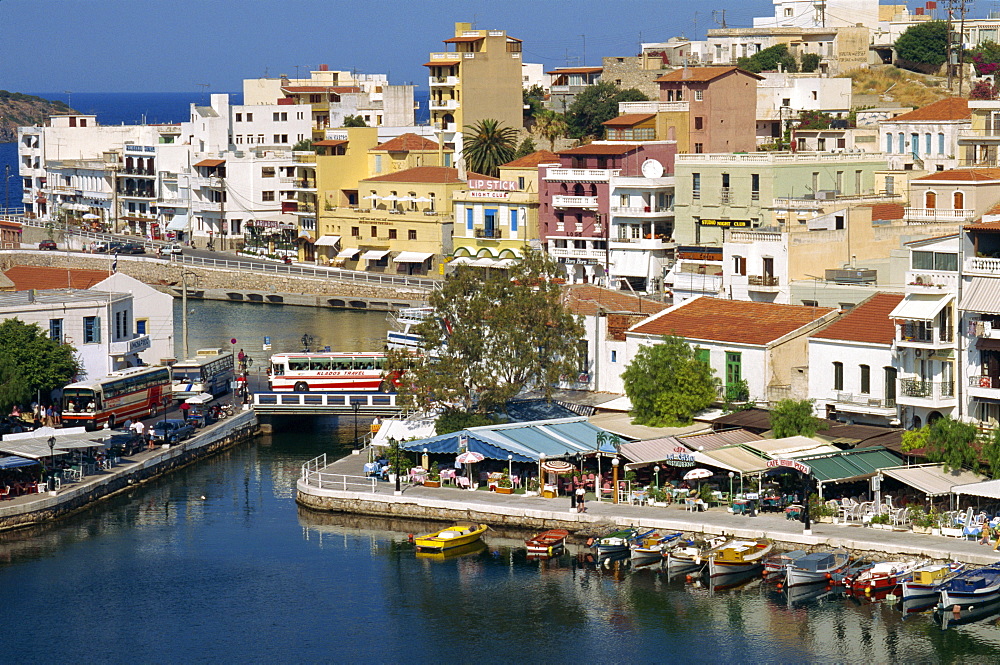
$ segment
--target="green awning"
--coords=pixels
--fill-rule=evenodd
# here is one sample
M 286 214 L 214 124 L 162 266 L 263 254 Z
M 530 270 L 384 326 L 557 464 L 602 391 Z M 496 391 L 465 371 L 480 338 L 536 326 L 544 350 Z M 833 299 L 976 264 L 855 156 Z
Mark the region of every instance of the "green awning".
M 813 458 L 802 458 L 798 460 L 810 466 L 815 479 L 821 482 L 840 482 L 864 479 L 875 475 L 880 469 L 899 466 L 902 462 L 898 456 L 882 448 L 869 448 L 855 451 L 845 451 L 841 453 Z

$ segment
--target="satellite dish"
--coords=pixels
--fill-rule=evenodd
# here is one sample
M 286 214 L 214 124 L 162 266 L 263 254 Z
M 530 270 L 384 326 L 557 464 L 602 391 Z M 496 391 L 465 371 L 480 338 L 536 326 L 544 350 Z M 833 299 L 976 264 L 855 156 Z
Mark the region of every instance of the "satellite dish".
M 663 176 L 664 170 L 663 165 L 658 161 L 654 159 L 646 159 L 641 166 L 641 171 L 644 177 L 651 178 L 658 178 Z

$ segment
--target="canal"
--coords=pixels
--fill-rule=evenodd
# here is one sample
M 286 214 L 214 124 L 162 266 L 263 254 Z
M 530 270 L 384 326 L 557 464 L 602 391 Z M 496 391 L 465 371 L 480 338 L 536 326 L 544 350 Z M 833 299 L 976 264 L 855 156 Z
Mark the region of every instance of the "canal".
M 995 616 L 944 631 L 926 614 L 903 615 L 892 603 L 855 602 L 820 590 L 819 597 L 792 597 L 755 578 L 734 589 L 708 589 L 656 570 L 633 570 L 622 563 L 599 567 L 576 550 L 553 562 L 529 562 L 518 545 L 524 534 L 492 531 L 483 550 L 443 561 L 417 556 L 406 535 L 430 528 L 426 524 L 314 513 L 296 507 L 293 487 L 302 462 L 321 453 L 346 454 L 351 431 L 332 420 L 295 419 L 269 435 L 162 478 L 54 524 L 0 535 L 0 662 L 184 662 L 472 661 L 703 662 L 887 662 L 998 661 L 1000 638 Z M 326 339 L 368 339 L 382 323 L 354 321 L 335 334 L 333 323 L 283 308 L 274 322 L 291 343 L 306 333 Z M 267 310 L 244 315 L 243 306 L 206 304 L 207 319 L 198 328 L 198 345 L 218 345 L 209 329 L 250 340 L 263 334 L 251 321 L 272 316 Z

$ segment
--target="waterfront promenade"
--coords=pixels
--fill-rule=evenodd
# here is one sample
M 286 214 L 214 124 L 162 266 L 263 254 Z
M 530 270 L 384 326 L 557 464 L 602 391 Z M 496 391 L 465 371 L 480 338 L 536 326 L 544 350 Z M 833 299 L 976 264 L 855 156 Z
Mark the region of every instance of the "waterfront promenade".
M 957 560 L 972 564 L 1000 562 L 1000 553 L 977 542 L 900 530 L 886 531 L 855 525 L 812 523 L 811 535 L 804 534 L 802 522 L 785 519 L 783 514 L 761 513 L 754 517 L 730 514 L 725 508 L 713 508 L 703 512 L 688 512 L 683 505 L 674 504 L 665 508 L 596 501 L 589 493 L 586 513 L 571 512 L 569 496 L 552 499 L 515 494 L 504 495 L 482 490 L 472 491 L 449 487 L 433 488 L 403 484 L 402 496 L 394 496 L 394 484 L 377 480 L 374 493 L 361 482 L 366 455 L 348 455 L 328 465 L 321 473 L 346 475 L 359 484 L 336 490 L 335 475 L 326 476 L 323 489 L 299 480 L 297 484 L 297 501 L 306 508 L 372 515 L 417 518 L 448 521 L 467 520 L 527 529 L 565 528 L 572 532 L 592 532 L 602 526 L 631 526 L 709 535 L 724 534 L 744 538 L 766 537 L 789 549 L 802 548 L 844 547 L 859 555 L 880 556 L 911 556 L 942 560 Z

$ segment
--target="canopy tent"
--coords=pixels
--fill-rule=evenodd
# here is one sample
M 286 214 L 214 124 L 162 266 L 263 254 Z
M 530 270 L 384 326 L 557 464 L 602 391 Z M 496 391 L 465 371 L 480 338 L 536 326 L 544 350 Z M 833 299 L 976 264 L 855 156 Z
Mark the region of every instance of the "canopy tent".
M 943 464 L 923 464 L 915 466 L 888 468 L 882 470 L 882 474 L 916 489 L 930 497 L 942 496 L 952 493 L 976 493 L 974 492 L 953 492 L 958 487 L 976 487 L 990 484 L 979 482 L 983 477 L 964 470 L 954 470 L 945 473 Z
M 585 416 L 578 417 L 475 427 L 438 436 L 401 443 L 401 448 L 411 452 L 421 452 L 425 447 L 429 453 L 458 453 L 461 438 L 467 439 L 467 450 L 481 453 L 488 458 L 506 461 L 510 458 L 518 462 L 538 462 L 543 456 L 549 459 L 569 457 L 599 452 L 608 455 L 613 455 L 617 452 L 610 442 L 598 444 L 597 437 L 606 431 L 587 423 Z
M 360 250 L 355 248 L 347 248 L 341 250 L 336 257 L 338 259 L 350 259 L 357 255 Z
M 457 256 L 452 258 L 450 262 L 453 265 L 463 265 L 472 263 L 473 259 L 468 256 Z
M 0 469 L 8 469 L 35 465 L 39 463 L 36 459 L 30 459 L 18 456 L 14 456 L 8 456 L 0 457 Z
M 738 473 L 745 474 L 759 473 L 767 469 L 766 460 L 756 453 L 738 445 L 698 454 L 704 456 L 702 463 Z
M 429 259 L 433 256 L 433 253 L 415 252 L 403 251 L 391 260 L 396 263 L 422 263 Z
M 189 228 L 190 220 L 187 215 L 175 215 L 167 225 L 166 228 L 169 231 L 185 231 Z
M 801 457 L 795 458 L 811 468 L 813 477 L 822 484 L 827 483 L 846 482 L 869 478 L 875 475 L 882 469 L 889 467 L 898 466 L 901 461 L 899 457 L 890 452 L 880 448 L 868 448 L 856 451 L 841 451 L 836 454 L 805 458 Z
M 987 481 L 951 486 L 951 492 L 957 495 L 970 495 L 988 498 L 1000 499 L 1000 480 L 991 480 Z
M 752 449 L 774 459 L 797 458 L 808 455 L 816 455 L 829 454 L 841 452 L 841 449 L 822 441 L 803 436 L 794 436 L 784 438 L 753 441 L 742 444 L 747 448 Z
M 47 443 L 36 441 L 4 441 L 0 443 L 0 453 L 36 460 L 47 458 L 52 454 L 57 455 L 68 455 L 70 451 L 57 448 L 50 453 L 50 449 Z
M 955 296 L 947 294 L 908 294 L 889 315 L 890 319 L 922 320 L 929 321 L 934 319 L 937 315 Z
M 333 235 L 323 235 L 315 242 L 315 246 L 320 247 L 334 247 L 341 240 L 341 236 Z

